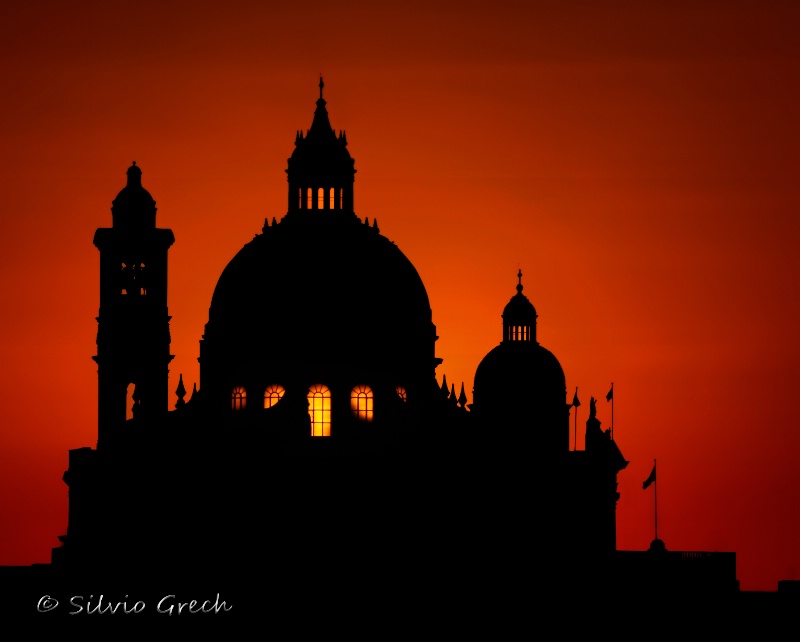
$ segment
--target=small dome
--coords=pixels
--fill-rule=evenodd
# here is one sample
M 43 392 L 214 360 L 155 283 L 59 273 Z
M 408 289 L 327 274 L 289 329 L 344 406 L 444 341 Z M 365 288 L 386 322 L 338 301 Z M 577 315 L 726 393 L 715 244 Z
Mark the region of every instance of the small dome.
M 150 194 L 142 185 L 141 180 L 142 172 L 135 161 L 127 171 L 127 184 L 118 194 L 112 203 L 113 227 L 136 228 L 150 228 L 155 227 L 155 220 L 156 212 L 155 201 Z
M 536 310 L 523 294 L 520 270 L 517 291 L 503 311 L 503 341 L 483 358 L 475 373 L 472 408 L 480 425 L 514 440 L 518 444 L 536 442 L 538 451 L 551 453 L 568 450 L 568 407 L 566 403 L 566 382 L 563 369 L 555 356 L 536 341 Z
M 519 269 L 518 276 L 519 282 L 516 288 L 517 292 L 505 307 L 502 316 L 505 326 L 534 326 L 536 322 L 537 314 L 534 306 L 524 294 L 522 294 L 523 287 L 521 281 L 522 273 Z
M 548 350 L 537 343 L 527 342 L 504 342 L 489 352 L 480 363 L 476 371 L 474 383 L 474 393 L 476 405 L 485 396 L 513 399 L 515 394 L 523 394 L 526 398 L 531 396 L 545 400 L 557 398 L 559 406 L 563 406 L 566 393 L 566 382 L 564 372 L 557 358 Z

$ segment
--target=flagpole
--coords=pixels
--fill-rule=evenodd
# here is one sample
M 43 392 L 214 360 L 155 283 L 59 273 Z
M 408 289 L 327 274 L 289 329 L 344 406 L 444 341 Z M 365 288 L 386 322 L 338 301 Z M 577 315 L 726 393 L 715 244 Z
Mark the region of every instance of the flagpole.
M 611 440 L 614 441 L 614 396 L 613 394 L 614 384 L 612 381 L 611 388 L 611 401 L 612 405 L 611 410 L 612 410 L 611 431 Z
M 655 539 L 658 540 L 658 530 L 657 507 L 657 487 L 658 477 L 657 473 L 654 482 L 654 510 L 655 532 Z M 656 460 L 654 457 L 654 471 L 656 468 Z

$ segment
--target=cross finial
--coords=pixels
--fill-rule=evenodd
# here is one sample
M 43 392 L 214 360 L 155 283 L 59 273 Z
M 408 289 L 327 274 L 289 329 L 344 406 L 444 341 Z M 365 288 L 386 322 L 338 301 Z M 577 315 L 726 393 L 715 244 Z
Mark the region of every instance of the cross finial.
M 324 82 L 321 74 L 320 77 L 319 87 L 320 91 L 320 99 L 323 99 L 323 94 Z

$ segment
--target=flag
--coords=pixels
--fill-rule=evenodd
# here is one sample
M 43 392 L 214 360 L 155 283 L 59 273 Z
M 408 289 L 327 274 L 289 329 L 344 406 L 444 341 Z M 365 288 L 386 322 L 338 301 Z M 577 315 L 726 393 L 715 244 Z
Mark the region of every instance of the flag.
M 642 489 L 647 489 L 652 483 L 656 481 L 656 465 L 655 462 L 650 474 L 647 479 L 643 482 Z
M 572 405 L 572 406 L 577 408 L 577 407 L 581 405 L 579 400 L 578 398 L 577 387 L 573 398 Z
M 606 399 L 607 401 L 611 401 L 613 398 L 613 383 L 612 386 L 608 393 L 607 392 Z

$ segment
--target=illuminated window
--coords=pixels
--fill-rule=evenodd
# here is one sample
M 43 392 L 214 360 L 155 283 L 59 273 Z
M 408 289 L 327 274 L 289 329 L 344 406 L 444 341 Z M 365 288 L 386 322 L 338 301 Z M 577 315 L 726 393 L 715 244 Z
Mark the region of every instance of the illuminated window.
M 401 386 L 397 386 L 396 388 L 396 392 L 398 396 L 403 402 L 407 402 L 407 393 L 405 388 Z
M 311 188 L 307 188 L 307 194 L 306 209 L 311 209 L 312 207 L 312 190 Z
M 303 207 L 302 188 L 298 188 L 298 209 L 302 209 Z
M 264 394 L 264 408 L 270 408 L 277 404 L 283 396 L 286 390 L 280 384 L 272 384 L 267 387 Z
M 246 405 L 246 392 L 245 387 L 237 386 L 233 388 L 231 397 L 233 410 L 239 411 L 244 409 Z
M 329 193 L 330 209 L 339 209 L 336 197 L 336 192 L 335 188 L 330 188 Z
M 373 392 L 369 386 L 361 385 L 353 388 L 351 392 L 351 409 L 353 413 L 358 419 L 369 422 L 373 420 Z
M 317 209 L 324 209 L 324 189 L 322 188 L 318 188 L 317 193 Z
M 331 420 L 331 396 L 329 388 L 321 384 L 315 384 L 309 388 L 308 396 L 309 408 L 309 413 L 311 420 L 311 436 L 330 436 Z

